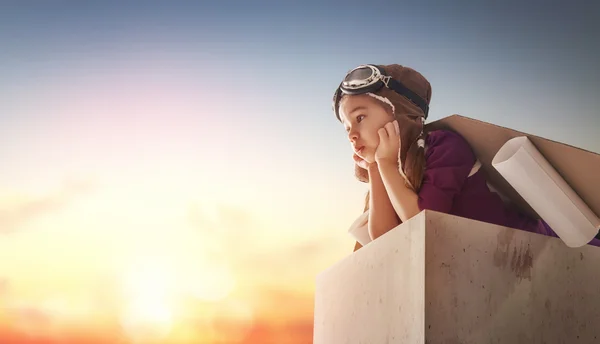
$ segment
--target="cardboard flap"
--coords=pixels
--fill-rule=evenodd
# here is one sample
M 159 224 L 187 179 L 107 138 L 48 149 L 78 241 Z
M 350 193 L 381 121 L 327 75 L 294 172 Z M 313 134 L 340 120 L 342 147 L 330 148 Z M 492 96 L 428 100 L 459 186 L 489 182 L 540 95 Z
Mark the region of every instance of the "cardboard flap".
M 481 163 L 490 183 L 524 212 L 535 217 L 539 217 L 536 213 L 512 187 L 491 165 L 494 156 L 507 141 L 517 136 L 527 136 L 540 152 L 570 186 L 598 217 L 600 214 L 600 155 L 595 153 L 554 141 L 458 115 L 454 115 L 432 122 L 425 126 L 428 131 L 444 129 L 456 132 L 463 136 L 470 145 Z

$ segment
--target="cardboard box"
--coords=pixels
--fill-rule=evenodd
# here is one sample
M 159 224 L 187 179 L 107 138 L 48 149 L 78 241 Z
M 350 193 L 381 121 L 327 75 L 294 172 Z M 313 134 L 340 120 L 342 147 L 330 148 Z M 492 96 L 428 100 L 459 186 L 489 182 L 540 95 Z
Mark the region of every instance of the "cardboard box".
M 600 280 L 595 277 L 600 259 L 600 248 L 589 245 L 576 248 L 567 247 L 561 239 L 426 210 L 360 249 L 360 243 L 356 244 L 354 252 L 318 275 L 316 281 L 314 328 L 314 344 L 362 343 L 576 343 L 600 343 Z M 457 115 L 453 115 L 426 125 L 427 130 L 447 129 L 457 132 L 467 140 L 480 161 L 490 183 L 522 211 L 536 218 L 536 213 L 490 164 L 494 156 L 507 141 L 518 136 L 526 136 L 594 213 L 600 214 L 600 155 L 561 143 Z
M 600 154 L 595 153 L 554 141 L 458 115 L 452 115 L 425 125 L 427 131 L 444 129 L 459 133 L 469 143 L 477 157 L 480 161 L 489 181 L 502 195 L 507 197 L 512 203 L 524 213 L 536 218 L 540 218 L 537 214 L 512 187 L 490 164 L 498 150 L 509 140 L 519 136 L 527 136 L 540 152 L 596 215 L 600 215 Z M 362 246 L 357 242 L 354 249 L 355 251 Z
M 343 259 L 317 276 L 316 283 L 313 344 L 446 343 L 600 343 L 600 279 L 596 278 L 600 256 L 600 248 L 589 245 L 578 248 L 568 248 L 560 239 L 430 211 L 424 211 Z

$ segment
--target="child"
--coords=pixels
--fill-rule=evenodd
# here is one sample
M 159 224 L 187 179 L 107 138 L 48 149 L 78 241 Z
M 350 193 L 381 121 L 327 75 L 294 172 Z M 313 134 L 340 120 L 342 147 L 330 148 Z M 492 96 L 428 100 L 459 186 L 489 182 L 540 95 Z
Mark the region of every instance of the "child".
M 456 133 L 444 130 L 424 132 L 424 123 L 428 113 L 431 96 L 431 85 L 421 74 L 410 68 L 395 64 L 386 66 L 362 65 L 350 71 L 334 94 L 334 112 L 346 129 L 354 151 L 355 175 L 359 181 L 369 183 L 365 212 L 355 225 L 364 225 L 368 230 L 369 238 L 373 240 L 426 209 L 555 237 L 556 233 L 542 220 L 530 218 L 506 206 L 499 195 L 489 189 L 484 175 L 472 150 L 466 141 Z M 600 239 L 593 239 L 589 244 L 600 247 Z

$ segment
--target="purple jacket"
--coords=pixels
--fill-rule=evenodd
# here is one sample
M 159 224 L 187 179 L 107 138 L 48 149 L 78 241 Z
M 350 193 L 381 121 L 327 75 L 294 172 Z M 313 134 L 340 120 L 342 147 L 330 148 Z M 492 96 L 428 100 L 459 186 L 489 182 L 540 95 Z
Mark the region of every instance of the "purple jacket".
M 419 194 L 418 205 L 421 210 L 427 209 L 485 222 L 555 237 L 559 237 L 543 220 L 533 219 L 517 211 L 506 206 L 498 194 L 488 188 L 484 173 L 480 170 L 468 178 L 476 161 L 476 157 L 468 143 L 459 134 L 449 131 L 439 130 L 430 132 L 426 139 L 426 165 L 423 181 Z M 600 246 L 600 239 L 593 239 L 589 244 L 595 246 Z

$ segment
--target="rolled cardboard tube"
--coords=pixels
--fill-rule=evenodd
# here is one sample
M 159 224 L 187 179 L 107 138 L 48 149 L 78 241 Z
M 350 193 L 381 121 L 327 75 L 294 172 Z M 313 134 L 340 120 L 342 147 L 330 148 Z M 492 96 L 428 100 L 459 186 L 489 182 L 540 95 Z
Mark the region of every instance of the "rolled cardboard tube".
M 600 227 L 600 220 L 542 155 L 525 135 L 511 139 L 506 142 L 497 153 L 492 161 L 492 165 L 556 233 L 569 247 L 578 247 L 588 244 L 597 234 Z

